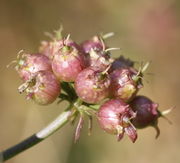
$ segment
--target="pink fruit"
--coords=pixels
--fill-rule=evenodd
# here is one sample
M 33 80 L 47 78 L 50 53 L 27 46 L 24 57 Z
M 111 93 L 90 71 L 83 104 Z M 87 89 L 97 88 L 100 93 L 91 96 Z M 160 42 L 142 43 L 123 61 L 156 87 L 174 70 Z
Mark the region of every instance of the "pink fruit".
M 21 93 L 25 91 L 27 95 L 27 99 L 31 99 L 37 103 L 41 105 L 46 105 L 51 103 L 56 100 L 56 98 L 60 95 L 61 87 L 60 89 L 60 84 L 59 82 L 51 71 L 40 71 L 35 74 L 34 75 L 30 80 L 28 80 L 18 88 L 19 92 Z
M 80 50 L 76 48 L 73 46 L 67 45 L 63 45 L 63 47 L 59 50 L 57 54 L 55 54 L 53 59 L 52 62 L 52 68 L 55 75 L 60 81 L 71 82 L 75 81 L 76 78 L 79 73 L 85 68 L 85 64 L 84 57 Z
M 81 46 L 83 50 L 85 53 L 89 53 L 92 49 L 95 51 L 102 51 L 105 46 L 103 41 L 99 36 L 95 36 L 93 37 L 89 40 L 87 40 L 82 43 L 81 42 Z
M 48 57 L 47 57 L 42 54 L 36 53 L 34 54 L 24 54 L 18 59 L 17 64 L 15 68 L 19 74 L 21 79 L 25 80 L 29 80 L 33 74 L 39 71 L 45 70 L 48 71 L 52 71 L 50 60 L 49 61 Z
M 58 40 L 48 41 L 50 42 L 46 41 L 43 41 L 42 40 L 41 45 L 39 49 L 40 53 L 44 54 L 45 55 L 51 59 L 51 61 L 54 57 L 54 55 L 58 53 L 61 48 L 63 48 L 64 45 L 70 46 L 78 49 L 79 50 L 81 49 L 75 42 L 70 39 L 63 38 L 65 39 Z
M 87 60 L 89 66 L 94 67 L 103 71 L 104 70 L 108 68 L 109 66 L 110 68 L 111 62 L 112 64 L 113 59 L 111 59 L 110 54 L 108 52 L 104 51 L 99 51 L 99 52 L 92 49 L 89 53 L 89 57 L 88 55 Z
M 62 46 L 62 42 L 60 41 L 53 41 L 49 42 L 47 41 L 43 41 L 42 40 L 41 45 L 39 49 L 39 52 L 45 55 L 50 59 L 52 60 L 54 56 L 58 51 L 61 47 Z
M 103 39 L 99 36 L 94 36 L 92 39 L 84 41 L 81 45 L 83 52 L 84 50 L 86 62 L 87 66 L 90 66 L 98 68 L 102 70 L 104 70 L 111 64 L 112 60 L 110 57 L 109 53 L 105 51 L 106 47 L 107 47 L 104 43 Z
M 108 133 L 117 135 L 118 140 L 121 140 L 123 137 L 125 132 L 127 134 L 132 141 L 133 142 L 135 142 L 137 138 L 137 135 L 136 130 L 132 124 L 131 124 L 130 120 L 135 117 L 135 113 L 132 110 L 129 105 L 124 102 L 120 99 L 111 99 L 103 104 L 100 108 L 97 114 L 98 121 L 102 129 L 106 131 Z
M 108 97 L 109 93 L 109 89 L 110 81 L 108 74 L 103 74 L 103 72 L 92 67 L 88 67 L 78 74 L 78 75 L 75 82 L 75 90 L 78 96 L 85 102 L 95 104 L 99 103 L 103 100 Z
M 111 73 L 110 74 L 111 80 L 111 84 L 110 88 L 112 97 L 119 98 L 125 101 L 129 101 L 131 98 L 135 96 L 137 92 L 142 86 L 140 82 L 140 80 L 134 80 L 136 77 L 137 73 L 138 72 L 133 69 L 125 68 L 120 68 L 115 70 Z

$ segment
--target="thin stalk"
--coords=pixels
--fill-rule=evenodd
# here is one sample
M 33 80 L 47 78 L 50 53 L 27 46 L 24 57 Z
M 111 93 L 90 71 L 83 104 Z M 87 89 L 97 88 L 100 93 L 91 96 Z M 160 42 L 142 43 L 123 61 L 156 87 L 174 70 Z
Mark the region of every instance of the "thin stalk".
M 2 163 L 6 161 L 20 153 L 28 149 L 42 141 L 49 137 L 51 135 L 66 124 L 70 119 L 70 116 L 72 116 L 72 112 L 69 110 L 70 111 L 65 111 L 59 115 L 56 119 L 44 128 L 35 134 L 34 134 L 28 138 L 13 146 L 5 150 L 0 153 L 0 163 Z

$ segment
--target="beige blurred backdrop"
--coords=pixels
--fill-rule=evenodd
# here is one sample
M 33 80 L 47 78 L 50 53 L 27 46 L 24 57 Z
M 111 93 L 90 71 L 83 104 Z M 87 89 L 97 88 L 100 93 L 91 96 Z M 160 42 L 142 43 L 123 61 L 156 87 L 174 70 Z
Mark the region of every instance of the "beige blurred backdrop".
M 180 38 L 180 0 L 132 0 L 128 1 L 118 0 L 60 0 L 0 0 L 0 106 L 0 151 L 20 141 L 38 131 L 56 117 L 63 109 L 66 104 L 58 105 L 55 103 L 45 107 L 39 106 L 30 101 L 26 101 L 24 96 L 18 94 L 17 89 L 21 82 L 13 68 L 6 69 L 6 65 L 10 62 L 15 59 L 19 50 L 23 49 L 27 52 L 37 52 L 41 40 L 48 39 L 43 33 L 46 31 L 50 32 L 58 28 L 61 22 L 63 24 L 66 34 L 71 32 L 71 37 L 79 42 L 92 36 L 100 32 L 115 32 L 115 36 L 107 40 L 108 44 L 113 47 L 121 47 L 122 51 L 114 51 L 112 55 L 117 56 L 122 54 L 138 62 L 152 61 L 145 77 L 144 86 L 140 93 L 148 96 L 160 104 L 160 110 L 168 109 L 172 106 L 177 106 L 168 117 L 174 124 L 170 125 L 163 119 L 159 119 L 159 126 L 161 130 L 161 136 L 155 141 L 155 130 L 152 128 L 148 128 L 138 131 L 139 137 L 136 143 L 132 144 L 126 136 L 121 142 L 117 142 L 114 136 L 106 134 L 98 127 L 97 122 L 94 122 L 94 128 L 92 136 L 87 136 L 87 130 L 85 127 L 78 144 L 73 144 L 73 137 L 74 127 L 68 125 L 43 142 L 6 162 L 9 163 L 110 163 L 176 163 L 180 163 L 180 107 Z

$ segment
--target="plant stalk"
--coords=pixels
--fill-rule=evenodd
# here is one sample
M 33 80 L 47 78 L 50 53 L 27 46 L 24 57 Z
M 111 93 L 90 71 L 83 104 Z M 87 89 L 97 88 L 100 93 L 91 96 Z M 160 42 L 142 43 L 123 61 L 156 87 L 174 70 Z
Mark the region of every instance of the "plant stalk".
M 34 134 L 28 138 L 13 146 L 5 150 L 0 153 L 0 163 L 2 163 L 6 161 L 20 153 L 28 149 L 42 141 L 49 137 L 51 135 L 66 124 L 69 120 L 70 116 L 72 116 L 72 112 L 69 110 L 70 111 L 65 111 L 59 115 L 56 119 L 44 128 L 35 134 Z

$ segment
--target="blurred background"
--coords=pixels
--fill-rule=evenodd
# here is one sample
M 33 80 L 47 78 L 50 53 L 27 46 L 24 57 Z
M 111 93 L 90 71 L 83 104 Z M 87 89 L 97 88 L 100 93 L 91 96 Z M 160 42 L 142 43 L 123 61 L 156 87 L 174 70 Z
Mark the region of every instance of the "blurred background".
M 89 1 L 85 0 L 23 0 L 0 0 L 0 72 L 1 74 L 0 82 L 0 151 L 20 141 L 38 131 L 56 117 L 62 110 L 66 104 L 58 105 L 55 103 L 45 107 L 39 106 L 30 101 L 26 101 L 24 96 L 17 93 L 17 88 L 21 83 L 20 79 L 15 71 L 12 67 L 8 69 L 6 67 L 11 61 L 16 59 L 17 53 L 22 49 L 29 53 L 37 52 L 40 41 L 48 39 L 44 34 L 45 31 L 51 32 L 59 27 L 62 22 L 66 34 L 71 32 L 71 37 L 78 42 L 89 38 L 98 33 L 115 32 L 115 36 L 107 40 L 108 45 L 112 47 L 121 47 L 122 51 L 113 51 L 113 57 L 122 54 L 138 62 L 152 61 L 144 82 L 145 87 L 141 90 L 139 94 L 144 94 L 160 104 L 160 110 L 164 110 L 176 105 L 176 109 L 167 116 L 174 124 L 170 125 L 163 119 L 159 119 L 159 126 L 161 130 L 161 136 L 155 141 L 155 130 L 151 127 L 138 131 L 139 137 L 136 143 L 132 144 L 126 136 L 121 142 L 117 142 L 115 136 L 104 133 L 98 126 L 96 120 L 94 123 L 94 128 L 92 136 L 87 136 L 87 130 L 85 126 L 79 143 L 73 144 L 73 137 L 74 127 L 68 125 L 38 145 L 15 157 L 6 163 L 107 163 L 132 163 L 180 163 L 180 130 L 179 126 L 180 120 L 180 99 L 180 44 L 180 0 L 135 0 L 131 1 L 115 0 L 93 0 Z

